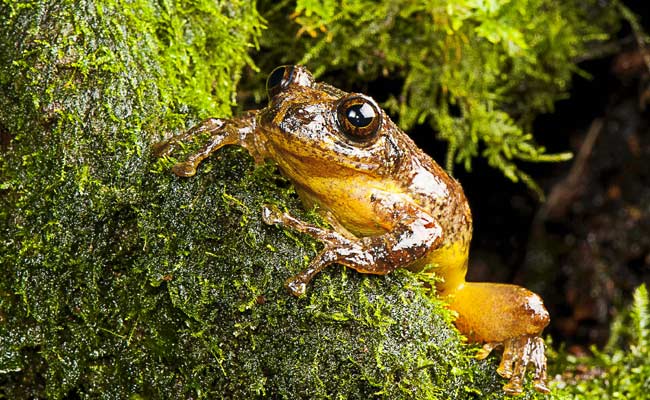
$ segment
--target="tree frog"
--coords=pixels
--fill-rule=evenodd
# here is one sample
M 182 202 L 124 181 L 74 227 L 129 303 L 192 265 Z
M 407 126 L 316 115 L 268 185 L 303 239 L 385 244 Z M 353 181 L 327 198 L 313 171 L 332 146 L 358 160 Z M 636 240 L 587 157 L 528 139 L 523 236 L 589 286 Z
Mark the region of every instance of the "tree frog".
M 465 281 L 472 230 L 471 212 L 460 184 L 419 148 L 388 116 L 371 97 L 358 93 L 347 93 L 325 83 L 317 82 L 304 66 L 282 66 L 275 69 L 267 78 L 268 106 L 234 119 L 208 119 L 185 133 L 154 145 L 154 153 L 159 156 L 170 155 L 181 142 L 205 135 L 209 137 L 204 147 L 173 167 L 173 173 L 183 177 L 193 176 L 202 160 L 225 145 L 242 145 L 259 164 L 270 158 L 293 184 L 305 207 L 316 207 L 332 228 L 315 226 L 270 206 L 264 207 L 262 217 L 266 223 L 279 225 L 305 233 L 322 242 L 324 247 L 304 271 L 288 279 L 286 286 L 292 295 L 302 296 L 313 277 L 329 265 L 340 264 L 362 273 L 384 275 L 398 268 L 417 270 L 431 264 L 440 279 L 436 289 L 449 303 L 449 307 L 457 313 L 456 326 L 470 341 L 485 344 L 477 357 L 484 358 L 496 347 L 503 347 L 503 357 L 497 372 L 509 380 L 504 386 L 505 393 L 521 394 L 527 366 L 532 365 L 535 389 L 547 394 L 545 349 L 540 334 L 549 322 L 549 315 L 540 297 L 525 288 L 514 285 Z

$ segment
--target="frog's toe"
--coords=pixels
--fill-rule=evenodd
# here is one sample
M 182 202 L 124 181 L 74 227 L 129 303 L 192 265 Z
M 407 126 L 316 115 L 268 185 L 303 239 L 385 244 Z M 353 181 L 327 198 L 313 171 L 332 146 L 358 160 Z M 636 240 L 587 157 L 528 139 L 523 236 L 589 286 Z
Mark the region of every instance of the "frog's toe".
M 550 393 L 551 391 L 546 384 L 547 383 L 543 380 L 535 379 L 534 383 L 534 387 L 536 391 L 542 393 L 547 394 L 545 393 Z
M 483 345 L 482 349 L 481 349 L 477 352 L 476 357 L 478 360 L 482 360 L 486 358 L 495 348 L 501 346 L 501 344 L 499 343 L 487 343 Z
M 169 143 L 168 141 L 162 141 L 152 145 L 151 148 L 152 154 L 156 157 L 162 157 L 170 154 L 172 150 L 172 148 Z
M 196 175 L 196 167 L 193 163 L 189 162 L 179 162 L 172 167 L 172 172 L 176 175 L 182 177 L 190 177 Z
M 502 357 L 501 362 L 498 368 L 497 369 L 497 373 L 504 378 L 509 379 L 511 379 L 513 375 L 513 366 L 516 362 L 517 361 L 512 358 L 506 357 L 504 351 L 504 356 Z
M 298 297 L 302 296 L 306 293 L 307 283 L 303 281 L 300 277 L 292 277 L 285 282 L 285 286 L 293 296 Z
M 510 380 L 503 388 L 505 392 L 511 395 L 515 395 L 520 394 L 523 390 L 523 383 L 525 379 L 526 370 L 529 365 L 533 368 L 534 376 L 534 387 L 539 392 L 546 393 L 551 392 L 546 385 L 546 362 L 544 342 L 539 336 L 533 335 L 524 335 L 506 340 L 503 344 L 504 348 L 502 359 L 497 371 L 503 377 Z
M 544 342 L 541 337 L 534 337 L 534 342 L 531 356 L 531 360 L 534 370 L 534 388 L 541 393 L 550 393 L 550 389 L 546 386 L 547 374 L 547 368 Z
M 282 223 L 284 221 L 283 214 L 276 205 L 264 205 L 262 208 L 262 218 L 264 222 L 268 225 L 273 225 Z

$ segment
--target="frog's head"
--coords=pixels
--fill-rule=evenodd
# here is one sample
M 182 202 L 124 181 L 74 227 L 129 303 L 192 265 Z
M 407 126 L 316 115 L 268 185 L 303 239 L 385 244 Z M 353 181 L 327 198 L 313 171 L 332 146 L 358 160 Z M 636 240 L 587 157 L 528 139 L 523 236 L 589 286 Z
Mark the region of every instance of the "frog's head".
M 399 164 L 404 148 L 403 139 L 405 135 L 390 119 L 372 98 L 362 94 L 348 93 L 323 83 L 316 82 L 310 72 L 304 66 L 283 66 L 275 69 L 267 78 L 267 89 L 270 105 L 259 114 L 259 127 L 263 132 L 269 154 L 291 178 L 297 178 L 291 175 L 319 175 L 350 174 L 352 170 L 376 173 L 382 175 L 391 173 Z

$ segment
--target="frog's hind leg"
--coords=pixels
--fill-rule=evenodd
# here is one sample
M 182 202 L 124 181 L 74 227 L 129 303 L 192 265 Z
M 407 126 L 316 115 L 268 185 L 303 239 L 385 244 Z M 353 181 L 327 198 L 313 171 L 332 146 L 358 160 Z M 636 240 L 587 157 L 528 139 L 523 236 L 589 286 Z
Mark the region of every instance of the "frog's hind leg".
M 540 335 L 549 322 L 549 315 L 540 297 L 527 289 L 514 285 L 503 284 L 466 282 L 450 296 L 450 308 L 459 314 L 455 322 L 458 329 L 473 342 L 486 343 L 478 355 L 479 359 L 485 358 L 494 348 L 503 347 L 503 357 L 497 372 L 510 381 L 504 386 L 504 391 L 509 394 L 521 394 L 527 366 L 532 366 L 534 373 L 534 386 L 537 391 L 545 393 L 550 392 L 546 385 L 546 359 L 544 353 L 544 343 Z
M 201 139 L 202 136 L 209 136 L 207 143 L 195 153 L 191 154 L 187 159 L 174 165 L 172 170 L 176 175 L 187 177 L 194 175 L 199 164 L 211 154 L 225 145 L 236 144 L 245 147 L 259 163 L 263 158 L 257 151 L 254 145 L 252 135 L 255 129 L 255 112 L 249 112 L 240 118 L 230 120 L 211 118 L 204 121 L 183 133 L 161 142 L 154 144 L 152 148 L 153 154 L 158 157 L 170 155 L 185 142 Z

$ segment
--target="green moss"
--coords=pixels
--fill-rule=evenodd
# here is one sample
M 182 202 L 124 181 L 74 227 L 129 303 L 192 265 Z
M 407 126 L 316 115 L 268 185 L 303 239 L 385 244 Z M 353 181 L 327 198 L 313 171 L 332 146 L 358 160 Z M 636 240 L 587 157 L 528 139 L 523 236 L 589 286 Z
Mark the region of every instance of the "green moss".
M 650 300 L 646 286 L 642 285 L 635 291 L 633 303 L 619 314 L 612 326 L 612 333 L 609 341 L 604 349 L 591 348 L 593 356 L 584 356 L 578 357 L 561 352 L 555 355 L 557 372 L 563 377 L 557 384 L 565 398 L 584 399 L 604 398 L 609 399 L 635 399 L 647 398 L 650 387 L 650 365 L 647 361 L 650 357 Z

